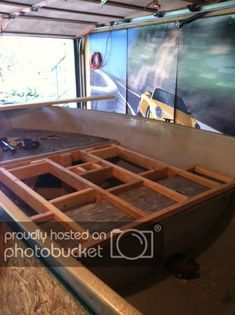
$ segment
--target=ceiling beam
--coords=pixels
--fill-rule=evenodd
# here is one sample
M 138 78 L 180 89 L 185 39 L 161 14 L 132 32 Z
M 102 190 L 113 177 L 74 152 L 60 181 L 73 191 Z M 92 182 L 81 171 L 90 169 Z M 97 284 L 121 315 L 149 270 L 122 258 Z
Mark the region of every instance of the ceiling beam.
M 17 16 L 17 19 L 25 19 L 38 20 L 59 22 L 63 23 L 80 24 L 84 24 L 89 25 L 91 24 L 96 25 L 97 23 L 93 21 L 81 20 L 66 19 L 53 17 L 48 17 L 37 15 L 32 15 L 28 14 L 26 15 L 21 15 Z M 2 17 L 3 19 L 5 14 L 7 20 L 9 14 L 4 12 L 0 12 L 0 14 L 4 15 Z M 14 18 L 11 19 L 14 20 Z
M 75 14 L 82 14 L 107 18 L 113 19 L 112 18 L 122 19 L 125 17 L 123 16 L 122 16 L 114 14 L 107 14 L 91 12 L 80 11 L 68 9 L 58 8 L 50 7 L 46 6 L 42 8 L 45 10 L 48 10 L 56 12 L 70 13 Z M 0 4 L 2 4 L 10 6 L 16 6 L 20 8 L 26 8 L 26 7 L 30 8 L 33 6 L 26 3 L 20 3 L 13 1 L 6 1 L 0 0 Z
M 132 5 L 133 4 L 122 3 L 114 1 L 109 1 L 102 7 L 111 7 L 122 8 L 129 9 L 137 11 L 141 11 L 150 12 L 157 11 L 153 8 L 148 8 L 144 6 Z M 78 2 L 82 1 L 86 3 L 92 3 L 100 5 L 99 4 L 102 2 L 99 0 L 78 0 Z M 148 4 L 146 0 L 146 5 Z
M 10 31 L 4 30 L 0 33 L 2 34 L 17 35 L 25 35 L 45 37 L 45 36 L 52 37 L 61 38 L 65 38 L 72 39 L 76 37 L 76 35 L 61 34 L 51 33 L 44 33 L 38 32 L 38 33 L 26 31 Z

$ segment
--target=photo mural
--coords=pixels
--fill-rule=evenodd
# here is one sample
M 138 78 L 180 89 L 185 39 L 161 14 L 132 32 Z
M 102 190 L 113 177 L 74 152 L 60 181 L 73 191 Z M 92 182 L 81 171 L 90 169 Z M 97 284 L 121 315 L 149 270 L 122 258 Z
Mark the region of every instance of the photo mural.
M 231 16 L 216 17 L 197 20 L 190 24 L 186 25 L 182 28 L 181 41 L 179 59 L 177 87 L 177 95 L 183 98 L 189 109 L 193 118 L 198 119 L 201 129 L 218 132 L 229 135 L 235 136 L 235 31 L 235 15 Z
M 112 112 L 126 114 L 126 90 L 127 80 L 126 82 L 127 74 L 127 30 L 122 30 L 120 31 L 113 31 L 95 34 L 90 35 L 89 41 L 90 63 L 90 95 L 115 95 L 115 100 L 92 102 L 91 109 Z
M 92 108 L 101 110 L 141 116 L 204 130 L 235 136 L 235 34 L 234 30 L 235 24 L 235 14 L 230 16 L 214 17 L 197 20 L 184 26 L 180 29 L 176 29 L 173 23 L 147 26 L 125 30 L 94 34 L 90 35 L 90 56 L 99 51 L 104 58 L 103 64 L 100 69 L 90 71 L 91 95 L 105 94 L 105 87 L 109 87 L 106 92 L 114 92 L 116 100 L 92 104 Z

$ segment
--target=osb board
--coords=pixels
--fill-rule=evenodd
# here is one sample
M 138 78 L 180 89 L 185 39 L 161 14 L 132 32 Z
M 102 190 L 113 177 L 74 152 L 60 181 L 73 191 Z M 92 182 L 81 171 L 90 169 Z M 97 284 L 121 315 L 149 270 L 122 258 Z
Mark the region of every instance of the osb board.
M 195 182 L 193 182 L 185 178 L 175 175 L 177 176 L 157 180 L 157 184 L 158 183 L 165 186 L 175 190 L 180 193 L 190 197 L 192 197 L 196 195 L 206 191 L 207 190 L 206 187 L 199 184 Z
M 29 315 L 37 314 L 44 315 L 52 314 L 57 315 L 71 315 L 88 314 L 79 303 L 75 299 L 52 275 L 45 267 L 0 267 L 0 304 L 1 314 L 8 315 L 16 315 L 20 314 Z
M 11 258 L 3 265 L 1 262 L 0 273 L 0 306 L 1 314 L 6 315 L 32 315 L 36 314 L 41 315 L 72 315 L 89 314 L 85 309 L 75 298 L 38 260 L 34 258 L 28 259 L 24 262 L 20 261 L 20 266 L 18 266 L 19 260 Z M 3 252 L 2 239 L 1 241 L 0 259 L 2 262 L 3 256 Z M 24 247 L 23 243 L 18 243 L 19 246 Z M 0 229 L 7 229 L 2 227 L 0 222 Z
M 40 143 L 39 147 L 34 149 L 28 150 L 20 149 L 15 153 L 5 152 L 0 160 L 0 162 L 33 156 L 42 154 L 51 153 L 68 149 L 77 148 L 83 148 L 87 146 L 99 144 L 109 141 L 107 139 L 99 137 L 82 134 L 76 133 L 70 133 L 53 131 L 45 130 L 33 130 L 17 129 L 13 129 L 3 135 L 4 137 L 8 137 L 9 139 L 24 138 L 30 138 Z M 56 136 L 58 140 L 54 140 L 48 139 L 43 140 L 44 137 L 52 136 L 52 134 Z
M 147 213 L 151 213 L 164 208 L 175 203 L 173 200 L 169 199 L 150 189 L 146 187 L 141 187 L 131 190 L 129 190 L 118 195 L 118 196 L 137 207 L 138 208 L 145 211 Z
M 67 211 L 66 214 L 75 221 L 78 221 L 81 226 L 88 229 L 92 232 L 96 231 L 97 232 L 108 232 L 114 229 L 133 221 L 133 218 L 132 218 L 110 203 L 106 201 L 100 201 L 95 203 L 94 203 L 81 207 Z

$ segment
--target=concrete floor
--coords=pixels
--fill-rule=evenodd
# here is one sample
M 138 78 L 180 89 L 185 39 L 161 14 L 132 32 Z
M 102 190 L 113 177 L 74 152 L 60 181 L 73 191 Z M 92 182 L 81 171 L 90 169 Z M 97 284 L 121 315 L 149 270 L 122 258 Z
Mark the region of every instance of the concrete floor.
M 184 315 L 235 315 L 235 215 L 230 213 L 223 224 L 226 225 L 225 230 L 220 234 L 216 241 L 199 255 L 197 256 L 197 260 L 200 264 L 201 278 L 189 281 L 180 280 L 169 274 L 164 266 L 159 279 L 159 273 L 146 278 L 131 288 L 126 289 L 125 295 L 127 300 L 145 314 Z M 233 205 L 232 213 L 235 209 Z

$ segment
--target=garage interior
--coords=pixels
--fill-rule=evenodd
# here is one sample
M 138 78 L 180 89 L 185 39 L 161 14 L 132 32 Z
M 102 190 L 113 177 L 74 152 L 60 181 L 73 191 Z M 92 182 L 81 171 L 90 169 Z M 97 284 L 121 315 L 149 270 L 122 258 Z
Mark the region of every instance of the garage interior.
M 180 0 L 144 1 L 55 0 L 35 1 L 18 0 L 14 1 L 0 1 L 1 40 L 0 45 L 0 77 L 2 84 L 0 114 L 0 226 L 1 233 L 0 298 L 1 314 L 196 314 L 231 315 L 235 313 L 235 259 L 234 240 L 235 178 L 234 161 L 235 151 L 234 128 L 235 38 L 234 33 L 235 1 Z M 26 70 L 24 62 L 19 66 L 24 50 L 26 59 L 34 52 L 40 56 L 31 60 Z M 26 77 L 33 84 L 24 90 L 20 90 Z M 13 44 L 14 54 L 8 56 L 8 38 Z M 46 59 L 46 50 L 50 50 L 51 65 Z M 40 70 L 41 64 L 49 65 L 47 70 Z M 34 50 L 24 44 L 29 39 Z M 63 47 L 61 55 L 55 50 Z

